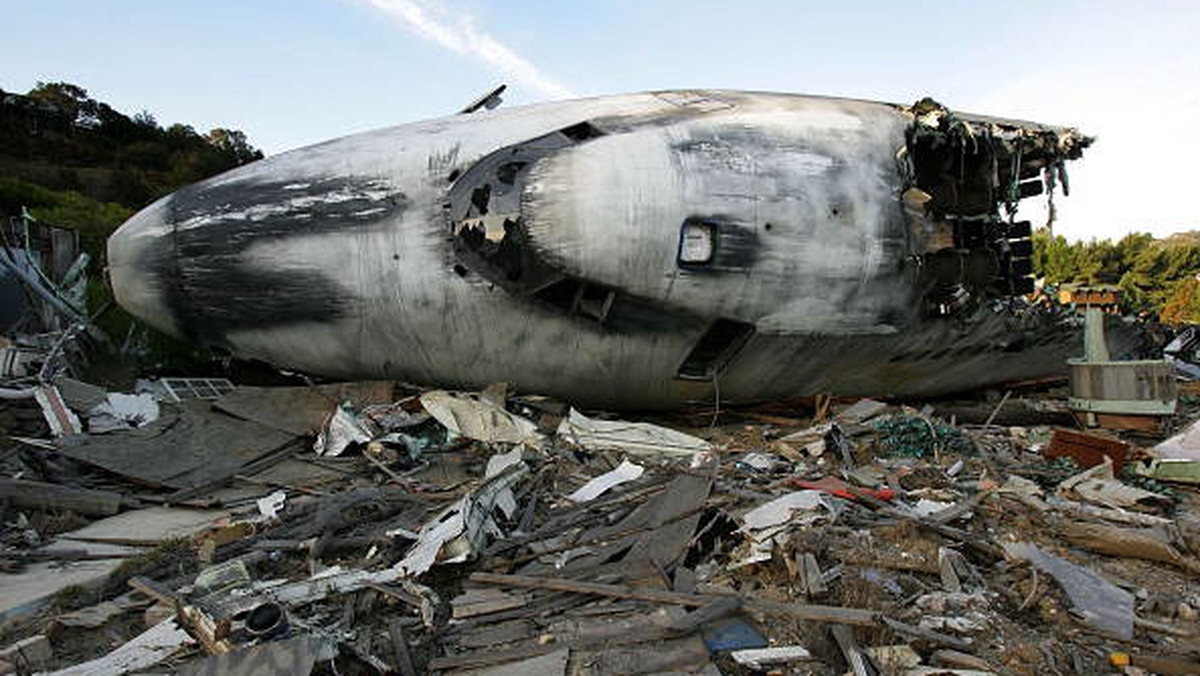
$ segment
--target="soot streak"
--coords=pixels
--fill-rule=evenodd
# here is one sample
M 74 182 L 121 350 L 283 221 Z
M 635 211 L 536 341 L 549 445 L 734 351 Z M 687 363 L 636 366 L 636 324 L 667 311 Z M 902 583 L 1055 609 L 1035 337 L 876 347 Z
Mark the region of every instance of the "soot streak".
M 254 243 L 368 228 L 391 221 L 409 206 L 408 198 L 381 179 L 340 178 L 263 182 L 203 182 L 180 190 L 170 198 L 166 209 L 170 234 L 145 252 L 144 267 L 158 272 L 164 297 L 184 335 L 209 343 L 223 344 L 231 331 L 270 328 L 304 322 L 325 322 L 345 317 L 352 311 L 356 298 L 320 269 L 296 267 L 270 269 L 245 255 Z

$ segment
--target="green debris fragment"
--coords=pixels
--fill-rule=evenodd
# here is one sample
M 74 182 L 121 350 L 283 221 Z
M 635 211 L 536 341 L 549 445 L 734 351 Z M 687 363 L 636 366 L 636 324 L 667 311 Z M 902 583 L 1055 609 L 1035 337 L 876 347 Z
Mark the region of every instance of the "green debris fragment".
M 1185 459 L 1157 459 L 1148 464 L 1132 464 L 1126 471 L 1127 475 L 1131 473 L 1155 482 L 1160 481 L 1170 481 L 1195 484 L 1200 484 L 1200 461 Z
M 874 425 L 875 430 L 879 432 L 881 449 L 885 455 L 916 457 L 921 458 L 944 454 L 975 455 L 976 450 L 971 439 L 957 429 L 919 416 L 897 415 L 877 421 Z

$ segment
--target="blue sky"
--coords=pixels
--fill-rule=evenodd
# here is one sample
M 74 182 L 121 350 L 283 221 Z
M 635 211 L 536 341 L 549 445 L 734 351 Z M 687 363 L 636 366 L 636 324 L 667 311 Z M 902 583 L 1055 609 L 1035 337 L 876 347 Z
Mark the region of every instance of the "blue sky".
M 1192 176 L 1200 151 L 1200 3 L 1193 0 L 965 3 L 929 2 L 712 2 L 704 0 L 577 2 L 454 0 L 0 0 L 0 89 L 25 92 L 39 80 L 65 80 L 85 86 L 93 96 L 128 112 L 147 109 L 162 123 L 185 122 L 203 131 L 215 126 L 239 127 L 265 152 L 274 153 L 362 130 L 449 114 L 499 82 L 510 83 L 505 106 L 555 98 L 669 88 L 715 87 L 805 92 L 904 102 L 929 94 L 953 108 L 1075 126 L 1100 138 L 1082 162 L 1072 164 L 1072 196 L 1059 201 L 1058 231 L 1072 238 L 1115 237 L 1135 228 L 1161 234 L 1200 227 L 1200 193 Z M 1036 222 L 1046 218 L 1038 205 L 1025 211 Z

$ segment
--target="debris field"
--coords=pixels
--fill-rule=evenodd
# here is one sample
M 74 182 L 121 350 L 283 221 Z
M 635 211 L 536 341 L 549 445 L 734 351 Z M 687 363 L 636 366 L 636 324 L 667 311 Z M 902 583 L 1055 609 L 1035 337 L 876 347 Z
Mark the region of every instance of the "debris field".
M 134 393 L 111 393 L 52 367 L 55 341 L 24 344 L 30 377 L 9 379 L 0 411 L 7 433 L 0 487 L 3 629 L 0 673 L 91 674 L 795 674 L 1200 674 L 1200 502 L 1200 403 L 1194 383 L 1181 383 L 1178 409 L 1150 430 L 1081 429 L 1067 408 L 1064 382 L 1026 383 L 966 400 L 919 402 L 821 397 L 736 408 L 697 407 L 672 414 L 618 416 L 493 386 L 481 392 L 422 390 L 387 381 L 248 388 L 212 378 L 141 381 Z

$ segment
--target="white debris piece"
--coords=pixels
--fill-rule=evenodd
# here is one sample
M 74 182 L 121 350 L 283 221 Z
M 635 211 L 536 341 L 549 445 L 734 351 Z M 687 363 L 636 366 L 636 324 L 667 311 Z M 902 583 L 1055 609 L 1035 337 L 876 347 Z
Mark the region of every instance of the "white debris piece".
M 814 490 L 804 490 L 787 494 L 764 504 L 748 512 L 742 517 L 743 525 L 740 530 L 746 534 L 748 541 L 748 552 L 729 565 L 729 569 L 734 569 L 771 559 L 777 539 L 787 535 L 789 526 L 807 524 L 822 518 L 834 509 L 827 494 Z M 817 509 L 824 506 L 824 510 Z
M 509 467 L 520 464 L 522 460 L 522 449 L 518 447 L 507 453 L 494 455 L 489 459 L 485 472 L 485 480 L 498 475 Z M 502 511 L 506 518 L 511 518 L 517 509 L 516 498 L 508 487 L 498 492 L 496 499 L 496 507 Z
M 860 424 L 882 413 L 888 408 L 888 404 L 870 399 L 861 399 L 851 406 L 837 414 L 835 417 L 840 422 L 850 424 Z
M 516 463 L 511 462 L 512 453 L 503 455 L 505 459 L 496 461 L 496 474 L 486 477 L 481 485 L 422 526 L 417 541 L 402 560 L 396 564 L 396 569 L 406 576 L 421 575 L 436 562 L 452 563 L 465 561 L 483 546 L 488 536 L 501 537 L 503 533 L 492 517 L 493 509 L 510 509 L 515 506 L 510 488 L 527 474 L 528 468 L 519 458 L 519 448 Z
M 258 509 L 263 516 L 268 519 L 276 518 L 279 511 L 283 507 L 286 500 L 286 492 L 279 490 L 256 501 Z
M 919 518 L 928 517 L 953 507 L 953 503 L 922 498 L 914 505 L 907 508 L 908 513 Z
M 159 404 L 152 395 L 147 393 L 136 394 L 108 393 L 105 400 L 89 410 L 88 427 L 90 433 L 102 433 L 141 427 L 158 419 L 160 412 Z
M 421 395 L 420 400 L 426 411 L 451 432 L 476 440 L 491 443 L 505 443 L 539 445 L 544 437 L 538 432 L 536 424 L 525 418 L 512 414 L 496 404 L 471 394 L 453 394 L 445 391 L 435 390 Z
M 833 428 L 832 422 L 817 425 L 786 435 L 778 440 L 794 447 L 802 447 L 809 457 L 818 457 L 824 453 L 826 449 L 825 438 Z
M 318 455 L 327 456 L 339 456 L 352 444 L 364 444 L 372 440 L 372 435 L 362 423 L 354 412 L 351 403 L 347 401 L 338 406 L 328 420 L 314 443 L 314 450 Z
M 495 454 L 489 458 L 485 471 L 484 479 L 489 479 L 499 474 L 509 467 L 517 465 L 522 462 L 522 451 L 518 447 L 506 453 Z
M 607 473 L 592 479 L 567 497 L 574 502 L 588 502 L 614 487 L 623 483 L 635 480 L 643 475 L 645 468 L 626 459 L 618 467 Z
M 768 472 L 772 471 L 779 463 L 776 457 L 770 454 L 759 452 L 749 452 L 740 458 L 737 462 L 757 471 Z
M 635 423 L 624 421 L 609 421 L 589 418 L 572 408 L 557 430 L 558 435 L 590 451 L 615 450 L 637 455 L 654 455 L 658 454 L 690 457 L 695 462 L 700 462 L 713 447 L 705 440 L 670 429 L 648 423 Z
M 1111 459 L 1106 456 L 1104 464 L 1094 466 L 1067 479 L 1060 483 L 1056 491 L 1060 497 L 1071 499 L 1072 493 L 1085 501 L 1099 505 L 1118 509 L 1139 506 L 1151 506 L 1157 504 L 1164 504 L 1168 502 L 1164 496 L 1129 485 L 1115 479 Z
M 786 663 L 799 660 L 808 660 L 812 658 L 811 653 L 802 646 L 779 646 L 775 647 L 737 650 L 730 653 L 733 658 L 738 664 L 754 670 L 763 670 L 766 666 Z
M 960 616 L 951 617 L 927 615 L 921 618 L 918 626 L 922 628 L 937 631 L 948 631 L 960 634 L 978 633 L 984 631 L 987 626 L 986 617 L 981 615 L 975 618 Z
M 1149 449 L 1149 453 L 1159 459 L 1181 459 L 1200 460 L 1200 419 L 1192 424 L 1179 434 L 1172 437 Z
M 786 523 L 792 519 L 793 512 L 800 511 L 812 511 L 820 507 L 830 508 L 825 493 L 815 490 L 804 490 L 787 494 L 759 506 L 744 515 L 742 531 L 749 532 L 760 530 Z

